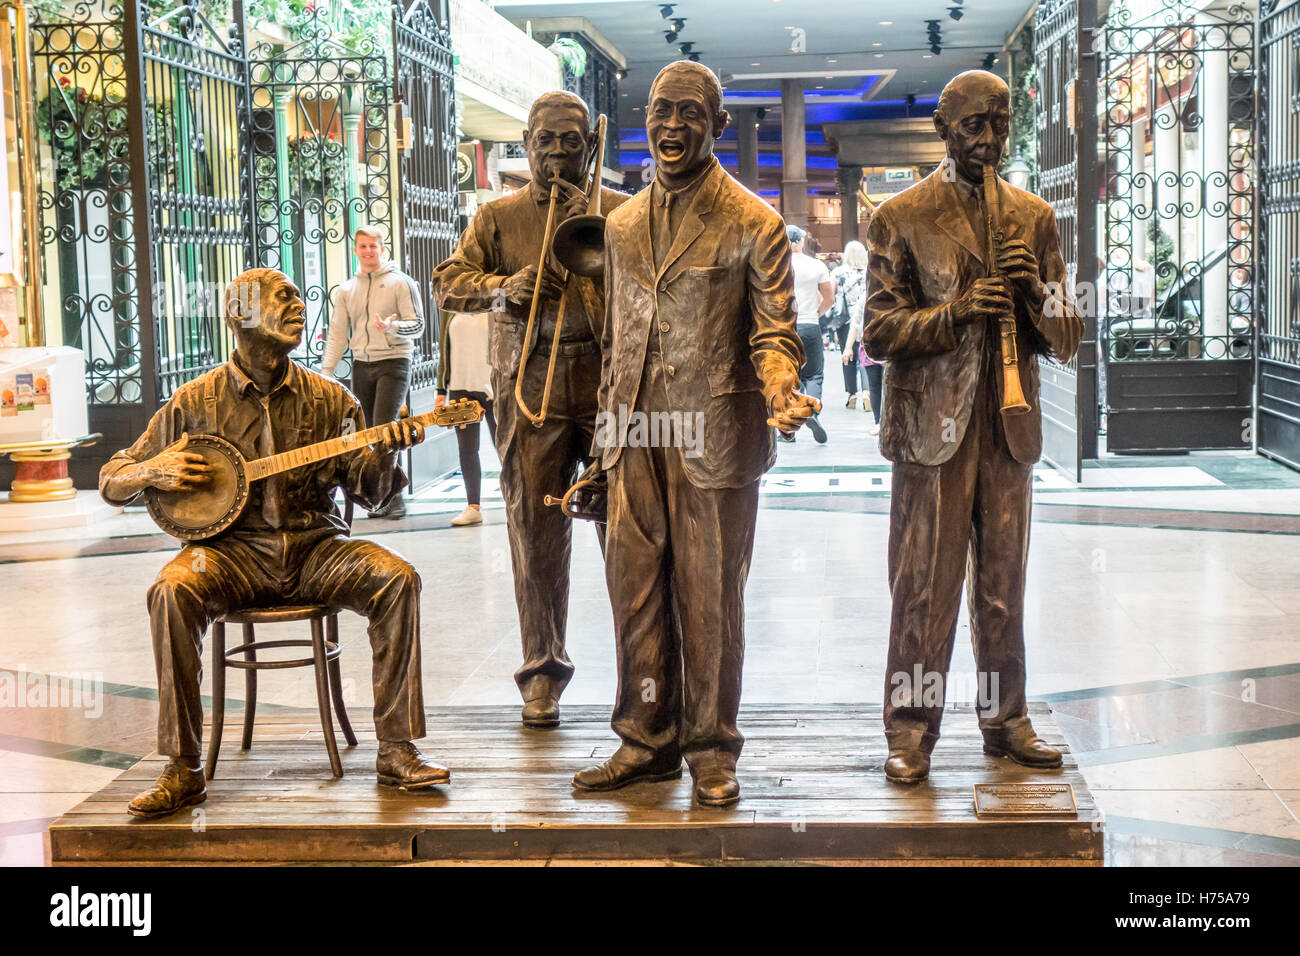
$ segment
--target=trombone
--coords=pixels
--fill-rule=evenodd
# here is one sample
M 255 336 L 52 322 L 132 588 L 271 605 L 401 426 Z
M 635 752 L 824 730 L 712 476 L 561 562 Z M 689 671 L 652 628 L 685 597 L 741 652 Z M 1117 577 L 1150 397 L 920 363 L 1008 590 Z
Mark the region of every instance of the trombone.
M 594 157 L 594 170 L 587 192 L 587 214 L 570 217 L 553 230 L 559 187 L 557 183 L 552 183 L 543 243 L 518 372 L 513 396 L 519 409 L 535 428 L 540 428 L 546 420 L 568 297 L 567 281 L 570 273 L 591 277 L 603 273 L 603 240 L 604 218 L 600 213 L 600 193 L 607 120 L 603 113 L 596 122 L 597 147 Z M 550 353 L 548 367 L 539 409 L 536 413 L 529 408 L 523 396 L 523 383 L 541 299 L 542 282 L 553 257 L 558 264 L 556 274 L 563 288 Z

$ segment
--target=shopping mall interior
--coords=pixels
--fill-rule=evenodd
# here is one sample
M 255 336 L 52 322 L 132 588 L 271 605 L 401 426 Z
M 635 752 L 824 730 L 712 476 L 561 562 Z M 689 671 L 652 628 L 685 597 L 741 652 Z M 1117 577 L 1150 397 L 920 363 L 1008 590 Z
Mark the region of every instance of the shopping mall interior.
M 233 862 L 963 862 L 1223 867 L 1300 864 L 1300 2 L 1296 0 L 924 0 L 906 9 L 878 0 L 498 0 L 102 2 L 26 1 L 0 6 L 6 150 L 0 297 L 0 865 Z M 402 503 L 339 499 L 335 526 L 397 554 L 417 572 L 406 689 L 428 714 L 418 753 L 450 766 L 451 784 L 389 794 L 369 769 L 394 707 L 387 628 L 320 595 L 321 615 L 257 622 L 263 662 L 298 657 L 303 667 L 236 673 L 202 643 L 197 718 L 174 700 L 188 677 L 166 635 L 181 614 L 154 582 L 176 555 L 208 554 L 153 505 L 102 478 L 183 441 L 182 398 L 212 416 L 214 375 L 270 418 L 273 394 L 231 356 L 253 333 L 230 320 L 228 285 L 251 266 L 283 271 L 300 306 L 290 364 L 334 377 L 373 404 L 430 414 L 461 393 L 496 406 L 496 431 L 446 427 L 385 446 L 410 480 Z M 925 519 L 899 499 L 946 463 L 904 461 L 905 411 L 961 376 L 890 344 L 889 321 L 920 323 L 955 233 L 931 220 L 930 246 L 908 247 L 923 190 L 942 187 L 962 134 L 939 95 L 966 70 L 991 72 L 1010 114 L 993 132 L 1003 193 L 1050 222 L 1033 272 L 1067 287 L 1078 342 L 1014 357 L 1026 323 L 983 340 L 1021 364 L 1042 455 L 1011 457 L 994 396 L 987 442 L 1025 477 L 1015 506 L 978 499 L 956 538 L 922 542 Z M 590 456 L 591 415 L 617 389 L 627 330 L 657 309 L 643 381 L 682 380 L 699 369 L 662 363 L 689 328 L 736 320 L 743 363 L 701 373 L 708 406 L 781 415 L 758 351 L 788 341 L 795 399 L 820 394 L 821 413 L 788 436 L 723 418 L 717 444 L 775 462 L 751 482 L 702 484 L 678 458 L 655 473 L 665 513 L 640 547 L 669 554 L 659 579 L 629 554 L 631 516 L 647 505 L 628 458 L 598 460 L 609 475 L 608 523 L 553 517 Z M 580 280 L 603 298 L 580 340 L 535 308 L 549 342 L 531 351 L 531 371 L 501 369 L 508 326 L 527 341 L 537 267 L 504 266 L 520 241 L 537 257 L 552 199 L 534 182 L 546 96 L 560 90 L 584 124 L 581 205 L 603 184 L 602 270 Z M 922 782 L 900 784 L 890 767 L 903 738 L 884 734 L 900 639 L 940 594 L 934 565 L 913 585 L 897 570 L 930 546 L 971 562 L 946 679 L 948 715 Z M 653 604 L 686 654 L 685 705 L 685 771 L 602 793 L 569 777 L 630 741 L 631 633 Z M 685 253 L 661 140 L 665 66 L 684 63 L 675 75 L 726 116 L 705 175 L 738 198 Z M 1065 755 L 1050 771 L 994 753 L 980 702 L 988 667 L 973 649 L 1021 613 L 1024 639 L 1002 691 L 1021 681 L 1040 744 Z M 127 808 L 176 751 L 177 719 L 224 741 L 203 802 L 154 822 Z M 717 770 L 686 739 L 716 708 L 689 658 L 713 628 L 733 636 L 702 652 L 720 674 L 734 655 L 744 751 Z M 1028 552 L 999 554 L 993 598 L 976 594 L 977 554 L 1022 504 Z M 527 677 L 536 618 L 558 611 L 563 679 Z M 476 306 L 449 264 L 531 284 L 502 307 Z M 653 263 L 643 297 L 618 229 L 637 215 L 678 232 L 640 238 Z M 1064 811 L 983 806 L 981 786 L 1056 788 Z M 535 486 L 525 448 L 564 427 L 576 451 Z M 749 489 L 758 501 L 747 531 L 695 506 Z M 223 619 L 226 649 L 251 639 L 245 617 L 199 598 L 200 627 Z M 559 411 L 535 428 L 522 421 L 554 357 Z M 775 234 L 774 281 L 718 250 L 755 248 Z M 269 503 L 291 470 L 252 493 L 262 541 L 280 536 Z M 681 254 L 690 295 L 655 299 L 655 284 Z M 1003 208 L 990 181 L 967 190 L 981 209 Z M 356 829 L 348 851 L 319 836 L 336 824 Z M 506 209 L 537 210 L 536 225 L 507 230 Z M 396 362 L 404 370 L 396 391 L 367 378 Z M 801 260 L 815 271 L 811 307 L 801 297 Z M 680 835 L 724 832 L 717 853 Z M 573 535 L 565 619 L 562 579 L 568 529 Z M 334 437 L 288 424 L 298 445 Z M 595 367 L 583 413 L 567 406 Z M 258 454 L 291 452 L 282 431 Z M 1019 836 L 980 836 L 1012 818 Z M 723 554 L 720 576 L 693 548 Z M 529 835 L 493 851 L 497 831 Z M 431 765 L 390 772 L 410 784 Z M 256 723 L 239 736 L 256 687 Z M 343 741 L 347 708 L 361 743 Z M 731 551 L 749 533 L 753 556 Z

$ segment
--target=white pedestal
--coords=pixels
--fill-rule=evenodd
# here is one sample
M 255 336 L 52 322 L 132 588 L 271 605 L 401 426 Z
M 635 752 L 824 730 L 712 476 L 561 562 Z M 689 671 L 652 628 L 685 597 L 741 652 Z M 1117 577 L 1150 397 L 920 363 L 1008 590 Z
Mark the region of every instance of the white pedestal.
M 0 499 L 0 533 L 28 532 L 64 528 L 83 527 L 121 514 L 122 508 L 106 504 L 96 491 L 78 491 L 75 498 L 61 501 L 24 503 L 11 502 L 6 499 Z

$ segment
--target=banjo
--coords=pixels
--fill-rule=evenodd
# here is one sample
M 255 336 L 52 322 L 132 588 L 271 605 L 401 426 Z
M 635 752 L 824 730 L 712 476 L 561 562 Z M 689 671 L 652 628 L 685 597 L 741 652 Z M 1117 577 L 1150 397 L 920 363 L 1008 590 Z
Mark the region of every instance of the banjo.
M 380 425 L 249 462 L 231 442 L 214 435 L 190 436 L 184 450 L 201 456 L 212 469 L 209 481 L 200 487 L 174 491 L 150 488 L 145 491 L 149 514 L 163 531 L 188 543 L 210 540 L 226 531 L 237 522 L 248 507 L 251 483 L 305 466 L 362 449 L 382 438 L 387 425 Z M 461 399 L 423 414 L 404 419 L 400 423 L 427 426 L 461 427 L 480 420 L 485 410 L 476 400 Z

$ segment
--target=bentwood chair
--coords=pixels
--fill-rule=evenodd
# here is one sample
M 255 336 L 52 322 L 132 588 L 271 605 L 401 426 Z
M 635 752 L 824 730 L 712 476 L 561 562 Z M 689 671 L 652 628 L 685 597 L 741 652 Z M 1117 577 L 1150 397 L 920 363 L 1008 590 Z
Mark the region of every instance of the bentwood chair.
M 339 609 L 328 605 L 295 605 L 289 606 L 246 608 L 229 612 L 212 625 L 212 724 L 205 772 L 208 781 L 214 778 L 223 733 L 227 667 L 243 670 L 245 674 L 245 707 L 241 750 L 251 749 L 256 708 L 257 674 L 260 670 L 314 667 L 316 694 L 323 733 L 333 775 L 342 778 L 343 770 L 331 717 L 331 702 L 348 746 L 355 746 L 357 741 L 346 712 L 342 691 L 338 626 Z M 255 625 L 310 621 L 311 639 L 257 641 Z M 289 647 L 311 647 L 313 656 L 288 660 L 259 660 L 257 652 Z M 243 642 L 236 647 L 226 648 L 226 624 L 242 625 Z M 345 520 L 351 525 L 354 504 L 348 499 L 345 508 Z

